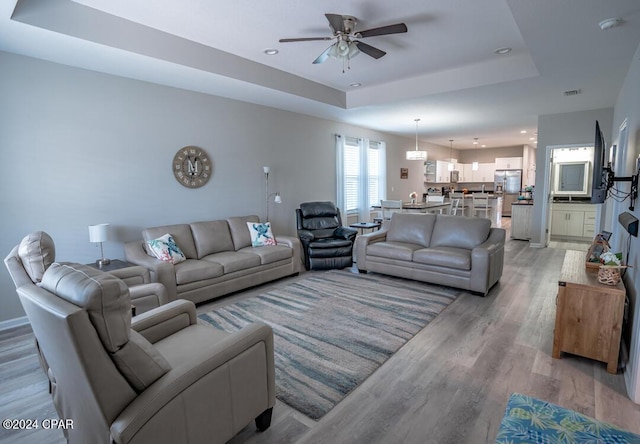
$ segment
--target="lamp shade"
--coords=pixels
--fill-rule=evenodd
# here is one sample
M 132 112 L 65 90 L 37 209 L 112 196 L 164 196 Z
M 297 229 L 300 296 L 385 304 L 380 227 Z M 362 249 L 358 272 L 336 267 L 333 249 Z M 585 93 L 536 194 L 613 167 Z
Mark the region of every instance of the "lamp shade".
M 274 200 L 275 203 L 280 204 L 282 203 L 282 201 L 281 197 L 279 193 L 276 193 Z
M 409 150 L 407 151 L 406 152 L 406 160 L 421 160 L 426 161 L 428 156 L 427 155 L 427 151 L 421 150 Z
M 268 166 L 263 166 L 263 170 L 265 174 L 268 174 L 270 171 L 270 167 Z
M 104 242 L 108 240 L 108 231 L 109 223 L 102 223 L 104 224 L 93 225 L 89 226 L 89 236 L 90 242 L 95 243 Z

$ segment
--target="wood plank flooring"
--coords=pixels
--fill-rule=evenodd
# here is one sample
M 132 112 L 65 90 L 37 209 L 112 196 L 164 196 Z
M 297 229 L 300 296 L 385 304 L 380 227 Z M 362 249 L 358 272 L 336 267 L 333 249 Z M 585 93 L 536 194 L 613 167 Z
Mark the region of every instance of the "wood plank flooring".
M 396 443 L 478 444 L 494 442 L 508 397 L 513 392 L 519 392 L 555 403 L 640 434 L 640 407 L 628 399 L 622 374 L 608 374 L 604 363 L 565 354 L 558 360 L 551 358 L 557 282 L 565 251 L 561 243 L 556 248 L 532 249 L 527 242 L 507 239 L 505 269 L 501 280 L 485 298 L 465 293 L 403 347 L 360 386 L 318 422 L 310 420 L 281 402 L 277 402 L 271 427 L 265 433 L 257 433 L 252 423 L 233 439 L 231 443 Z M 27 326 L 0 333 L 0 418 L 55 418 L 55 412 L 47 391 L 46 379 L 39 366 L 33 345 L 33 336 Z M 40 430 L 20 433 L 0 429 L 0 443 L 64 443 L 62 432 Z M 285 279 L 197 307 L 199 313 L 287 284 L 304 277 L 304 273 L 299 277 Z M 508 218 L 502 226 L 509 229 Z

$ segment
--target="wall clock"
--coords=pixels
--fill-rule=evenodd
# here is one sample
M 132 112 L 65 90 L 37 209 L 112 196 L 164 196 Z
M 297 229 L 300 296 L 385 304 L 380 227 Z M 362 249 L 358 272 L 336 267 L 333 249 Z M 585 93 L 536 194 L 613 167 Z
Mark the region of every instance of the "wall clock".
M 208 155 L 203 149 L 193 146 L 187 146 L 180 149 L 174 156 L 172 169 L 176 180 L 182 185 L 189 188 L 198 188 L 207 183 L 212 173 L 212 166 Z

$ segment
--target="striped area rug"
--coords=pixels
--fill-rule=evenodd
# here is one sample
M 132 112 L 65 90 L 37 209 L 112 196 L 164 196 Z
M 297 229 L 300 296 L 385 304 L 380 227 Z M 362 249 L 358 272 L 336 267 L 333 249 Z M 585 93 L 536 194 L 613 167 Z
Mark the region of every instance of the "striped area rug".
M 253 321 L 261 321 L 273 326 L 274 336 L 277 398 L 316 421 L 330 410 L 454 300 L 462 292 L 456 289 L 374 274 L 355 274 L 348 271 L 333 270 L 322 273 L 315 273 L 285 287 L 220 308 L 198 316 L 216 328 L 232 332 Z

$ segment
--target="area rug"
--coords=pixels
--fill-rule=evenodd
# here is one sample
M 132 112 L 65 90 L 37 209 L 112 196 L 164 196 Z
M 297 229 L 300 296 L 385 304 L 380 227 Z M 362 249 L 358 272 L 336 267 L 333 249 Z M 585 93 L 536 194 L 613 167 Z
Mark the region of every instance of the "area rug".
M 346 271 L 334 270 L 322 273 L 315 273 L 285 287 L 220 308 L 198 317 L 217 328 L 231 333 L 252 322 L 261 321 L 273 327 L 276 371 L 276 397 L 308 417 L 318 420 L 370 375 L 412 337 L 432 320 L 462 292 L 456 289 L 374 274 L 357 274 Z
M 531 397 L 514 392 L 510 397 L 496 440 L 496 444 L 534 443 L 547 444 L 581 444 L 590 443 L 607 444 L 640 443 L 640 436 L 588 417 L 577 412 Z

